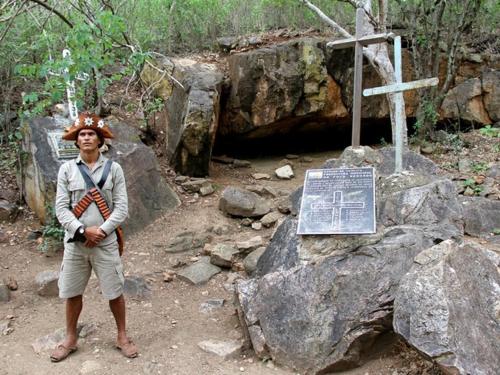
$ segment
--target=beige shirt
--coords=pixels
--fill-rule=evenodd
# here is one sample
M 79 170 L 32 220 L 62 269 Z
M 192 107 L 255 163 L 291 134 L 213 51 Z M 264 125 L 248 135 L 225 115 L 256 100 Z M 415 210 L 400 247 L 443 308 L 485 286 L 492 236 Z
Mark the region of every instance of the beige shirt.
M 86 227 L 97 226 L 101 228 L 108 236 L 100 243 L 104 245 L 116 240 L 116 235 L 114 231 L 126 218 L 128 213 L 128 201 L 125 180 L 122 168 L 118 163 L 113 162 L 109 174 L 105 183 L 101 190 L 112 214 L 105 222 L 95 202 L 91 204 L 78 220 L 71 211 L 87 192 L 86 184 L 76 163 L 84 163 L 79 155 L 77 158 L 66 162 L 60 167 L 58 175 L 55 209 L 57 218 L 66 231 L 65 242 L 69 239 L 74 237 L 76 231 L 82 224 Z M 101 153 L 98 159 L 90 173 L 91 177 L 96 184 L 100 181 L 107 159 Z

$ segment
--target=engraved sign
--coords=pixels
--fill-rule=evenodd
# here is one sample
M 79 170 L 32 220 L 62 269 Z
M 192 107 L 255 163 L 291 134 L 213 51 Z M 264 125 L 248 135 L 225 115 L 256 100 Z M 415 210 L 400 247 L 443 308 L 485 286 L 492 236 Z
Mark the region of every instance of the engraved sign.
M 297 234 L 367 234 L 376 232 L 375 207 L 374 169 L 370 167 L 357 168 L 321 169 L 310 170 L 306 172 Z
M 79 149 L 75 145 L 73 141 L 67 141 L 62 139 L 64 132 L 60 131 L 48 132 L 49 139 L 49 143 L 59 159 L 69 159 L 76 158 L 79 154 Z

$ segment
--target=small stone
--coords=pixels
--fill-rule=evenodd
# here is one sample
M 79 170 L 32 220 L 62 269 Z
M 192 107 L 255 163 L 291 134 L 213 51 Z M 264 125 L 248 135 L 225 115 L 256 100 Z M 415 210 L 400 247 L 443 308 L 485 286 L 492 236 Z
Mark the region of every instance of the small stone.
M 196 285 L 202 284 L 208 282 L 208 280 L 216 274 L 222 271 L 220 268 L 203 260 L 201 260 L 187 267 L 178 273 L 178 278 Z M 210 259 L 209 257 L 206 258 Z
M 256 180 L 267 180 L 271 179 L 271 176 L 269 174 L 263 173 L 255 173 L 251 176 Z
M 238 253 L 238 249 L 234 245 L 222 244 L 216 244 L 211 253 L 210 262 L 215 265 L 221 267 L 225 267 L 230 268 L 232 264 L 233 258 Z
M 208 300 L 200 305 L 200 307 L 199 311 L 203 313 L 209 313 L 213 311 L 214 310 L 219 309 L 223 307 L 225 302 L 225 299 L 210 299 L 212 300 Z
M 170 282 L 174 280 L 177 272 L 169 270 L 163 273 L 163 281 L 166 282 Z
M 175 177 L 174 182 L 177 184 L 181 184 L 188 181 L 189 179 L 189 177 L 188 176 L 184 176 L 180 175 Z
M 247 274 L 250 275 L 254 272 L 257 266 L 258 261 L 264 252 L 266 248 L 264 247 L 260 247 L 250 253 L 243 261 L 244 268 Z
M 171 348 L 174 349 L 178 349 L 178 346 L 176 345 L 172 345 Z
M 199 193 L 200 191 L 201 196 L 206 196 L 211 194 L 215 192 L 215 190 L 212 184 L 208 184 L 210 185 L 203 186 L 201 187 Z
M 134 299 L 143 300 L 151 298 L 151 288 L 145 279 L 141 277 L 137 276 L 129 276 L 125 278 L 124 289 L 124 294 Z
M 276 176 L 280 179 L 292 179 L 290 178 L 294 177 L 294 173 L 292 169 L 289 165 L 286 165 L 282 167 L 275 170 L 275 172 Z
M 240 353 L 242 348 L 242 344 L 237 341 L 227 341 L 211 340 L 207 340 L 198 343 L 198 347 L 203 350 L 209 353 L 215 354 L 227 360 L 228 359 L 237 357 Z
M 251 226 L 252 228 L 253 229 L 258 231 L 262 229 L 262 223 L 258 221 L 253 223 L 252 224 Z
M 58 296 L 59 292 L 58 285 L 59 271 L 44 271 L 39 273 L 38 273 L 35 279 L 35 283 L 37 287 L 37 293 L 41 296 Z
M 304 163 L 310 163 L 314 161 L 314 159 L 312 157 L 304 156 L 300 158 L 300 161 Z
M 251 167 L 251 163 L 250 162 L 246 160 L 242 160 L 234 159 L 232 165 L 236 168 L 247 168 Z
M 241 223 L 242 226 L 244 226 L 248 227 L 252 225 L 253 221 L 253 220 L 249 218 L 245 218 L 243 219 L 242 219 L 240 223 Z
M 293 154 L 288 154 L 284 157 L 287 159 L 291 160 L 298 159 L 299 157 L 299 155 Z
M 0 284 L 0 302 L 9 302 L 11 297 L 10 292 L 10 290 L 7 285 L 3 284 Z
M 18 288 L 18 284 L 16 280 L 13 277 L 9 276 L 6 282 L 7 287 L 12 291 L 16 291 Z
M 239 250 L 246 251 L 251 251 L 263 245 L 263 240 L 261 236 L 256 236 L 244 241 L 240 241 L 236 243 L 236 245 Z
M 277 212 L 271 212 L 262 217 L 261 221 L 262 225 L 266 227 L 270 227 L 274 225 L 281 217 L 281 214 Z
M 7 320 L 7 321 L 0 322 L 0 334 L 6 336 L 4 335 L 8 335 L 13 332 L 13 328 L 11 326 L 11 320 Z

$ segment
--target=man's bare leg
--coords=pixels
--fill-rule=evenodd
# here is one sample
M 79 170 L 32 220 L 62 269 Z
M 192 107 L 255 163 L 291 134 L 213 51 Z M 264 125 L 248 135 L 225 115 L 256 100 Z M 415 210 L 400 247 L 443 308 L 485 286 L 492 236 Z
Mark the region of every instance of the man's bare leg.
M 117 298 L 109 301 L 109 305 L 115 319 L 117 327 L 117 338 L 116 345 L 122 352 L 126 357 L 133 358 L 137 356 L 137 349 L 135 346 L 127 336 L 126 333 L 126 311 L 125 300 L 123 294 Z
M 125 300 L 123 294 L 117 298 L 109 301 L 109 305 L 115 319 L 117 328 L 117 344 L 123 344 L 129 342 L 126 333 L 126 319 Z
M 75 347 L 77 343 L 78 338 L 77 327 L 78 320 L 83 306 L 83 302 L 82 295 L 79 296 L 68 298 L 66 302 L 66 337 L 64 341 L 63 340 L 63 345 L 68 348 Z

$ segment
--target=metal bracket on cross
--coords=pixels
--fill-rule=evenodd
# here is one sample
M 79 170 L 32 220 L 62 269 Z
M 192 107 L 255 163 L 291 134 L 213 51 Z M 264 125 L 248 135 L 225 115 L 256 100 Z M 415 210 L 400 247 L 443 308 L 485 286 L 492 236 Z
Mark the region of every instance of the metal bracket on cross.
M 395 129 L 396 133 L 395 138 L 395 173 L 400 173 L 403 169 L 402 163 L 403 143 L 403 137 L 402 120 L 405 113 L 405 108 L 403 100 L 402 92 L 409 90 L 438 85 L 439 79 L 435 77 L 431 78 L 408 82 L 402 82 L 402 68 L 401 45 L 401 37 L 397 35 L 394 39 L 394 64 L 396 83 L 389 85 L 363 90 L 363 95 L 368 96 L 392 93 L 400 93 L 400 95 L 395 95 Z

